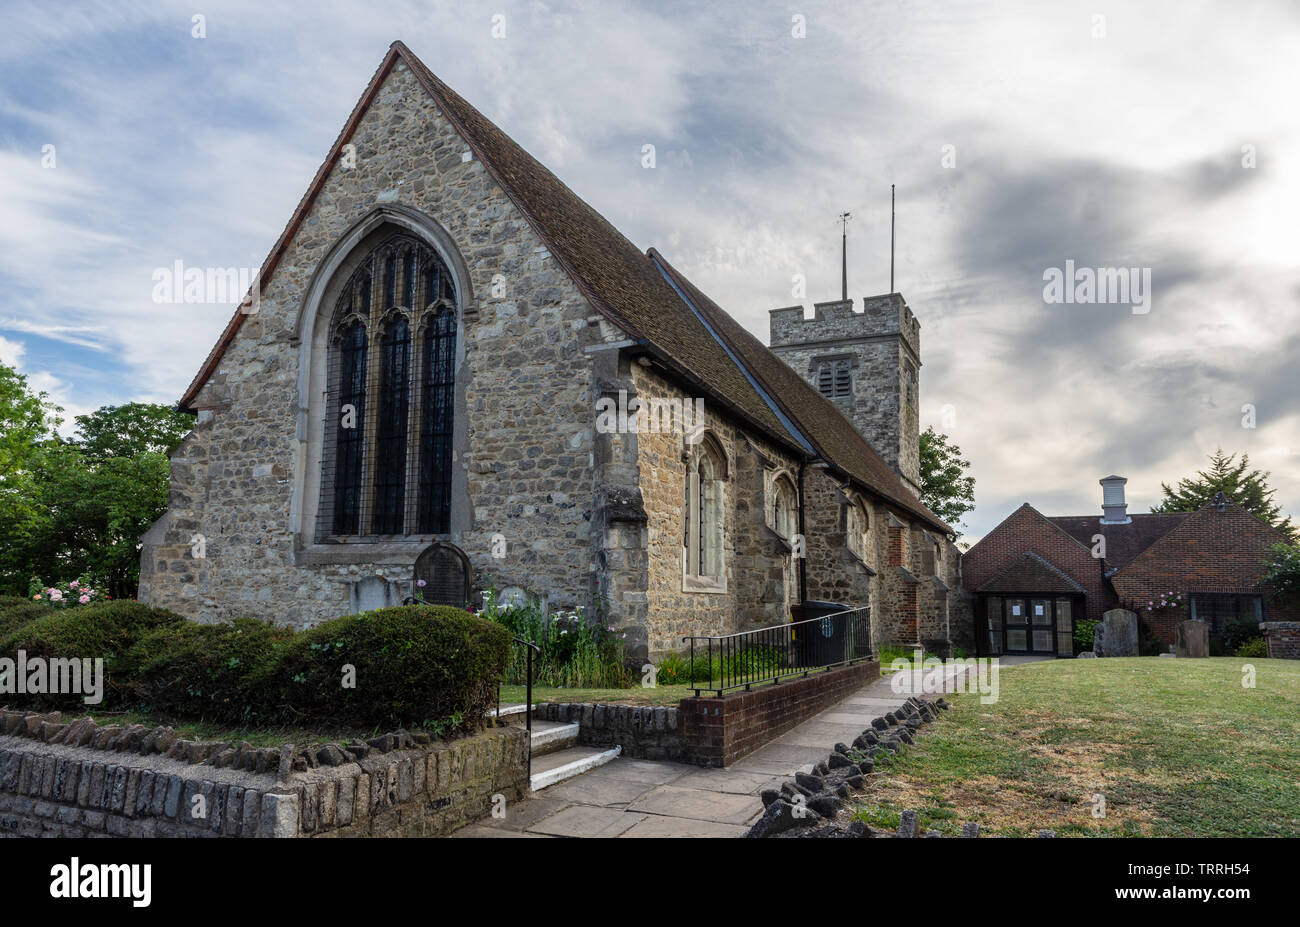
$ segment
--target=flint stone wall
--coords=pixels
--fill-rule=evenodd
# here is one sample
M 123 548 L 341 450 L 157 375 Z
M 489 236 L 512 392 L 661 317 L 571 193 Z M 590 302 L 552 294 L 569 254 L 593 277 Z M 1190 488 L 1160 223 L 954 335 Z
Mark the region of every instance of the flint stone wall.
M 293 747 L 282 749 L 280 766 L 258 771 L 184 760 L 176 756 L 129 752 L 118 737 L 119 749 L 48 741 L 74 726 L 36 715 L 37 724 L 0 737 L 0 837 L 237 837 L 440 836 L 491 811 L 493 795 L 502 794 L 508 802 L 523 798 L 528 788 L 526 735 L 520 728 L 491 728 L 469 737 L 382 752 L 367 749 L 355 762 L 292 772 Z
M 679 729 L 678 708 L 669 706 L 637 706 L 570 703 L 550 703 L 537 706 L 533 718 L 554 722 L 579 724 L 578 744 L 606 748 L 620 746 L 624 757 L 659 760 L 689 761 L 689 745 L 684 742 Z

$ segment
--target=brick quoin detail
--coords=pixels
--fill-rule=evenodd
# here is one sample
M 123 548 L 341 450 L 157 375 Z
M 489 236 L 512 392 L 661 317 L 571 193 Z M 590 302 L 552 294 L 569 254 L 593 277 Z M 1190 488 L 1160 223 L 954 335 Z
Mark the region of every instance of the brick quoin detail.
M 888 551 L 889 559 L 889 565 L 893 567 L 898 567 L 903 565 L 904 546 L 904 528 L 900 527 L 891 527 L 889 530 L 889 547 Z

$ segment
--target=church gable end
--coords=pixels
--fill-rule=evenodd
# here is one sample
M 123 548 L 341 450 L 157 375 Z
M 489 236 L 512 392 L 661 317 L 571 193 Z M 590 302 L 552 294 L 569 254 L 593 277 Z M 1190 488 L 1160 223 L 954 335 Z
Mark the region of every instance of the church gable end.
M 573 570 L 592 563 L 589 345 L 623 339 L 623 332 L 599 316 L 401 56 L 391 53 L 266 264 L 258 301 L 235 317 L 183 403 L 201 414 L 195 431 L 175 454 L 172 509 L 151 534 L 143 554 L 142 598 L 209 620 L 249 614 L 302 625 L 347 612 L 363 579 L 379 577 L 412 596 L 415 559 L 436 540 L 453 544 L 471 557 L 473 570 L 564 604 L 586 602 L 589 590 L 574 583 Z M 198 535 L 211 540 L 199 558 L 189 548 Z M 356 432 L 342 428 L 345 406 L 356 418 Z M 436 293 L 424 271 L 439 267 Z

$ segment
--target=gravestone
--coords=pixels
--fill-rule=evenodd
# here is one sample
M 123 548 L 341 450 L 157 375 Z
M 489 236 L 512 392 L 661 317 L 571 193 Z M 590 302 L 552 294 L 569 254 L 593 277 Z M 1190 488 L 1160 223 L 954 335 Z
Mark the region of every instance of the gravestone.
M 446 605 L 464 609 L 469 602 L 471 587 L 470 565 L 467 556 L 458 548 L 450 544 L 436 543 L 423 552 L 416 561 L 414 573 L 415 583 L 413 594 L 420 594 L 425 604 Z M 418 585 L 423 580 L 424 586 Z
M 1208 657 L 1208 624 L 1203 621 L 1190 619 L 1180 622 L 1175 629 L 1175 653 L 1178 658 L 1191 657 Z
M 1138 622 L 1136 613 L 1126 609 L 1112 609 L 1104 613 L 1094 632 L 1094 652 L 1100 657 L 1125 657 L 1138 655 Z
M 364 578 L 351 584 L 350 595 L 351 614 L 357 614 L 391 606 L 395 603 L 393 599 L 388 581 L 379 576 L 373 575 Z
M 524 590 L 519 587 L 511 586 L 503 589 L 499 592 L 496 598 L 496 603 L 499 608 L 525 607 L 528 603 L 528 597 Z

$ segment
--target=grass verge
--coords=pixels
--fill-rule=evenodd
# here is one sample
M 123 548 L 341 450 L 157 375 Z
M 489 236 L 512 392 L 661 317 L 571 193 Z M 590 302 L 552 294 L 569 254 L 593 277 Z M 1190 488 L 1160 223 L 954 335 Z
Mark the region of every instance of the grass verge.
M 876 826 L 896 826 L 899 810 L 918 808 L 921 827 L 957 834 L 963 821 L 979 821 L 984 832 L 1018 836 L 1049 828 L 1064 836 L 1300 836 L 1300 661 L 1231 658 L 1188 659 L 1132 658 L 1092 660 L 1059 660 L 1002 668 L 998 702 L 984 706 L 977 694 L 949 696 L 955 708 L 877 775 L 860 801 L 856 816 Z M 1255 687 L 1242 687 L 1248 665 L 1255 670 Z

